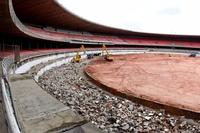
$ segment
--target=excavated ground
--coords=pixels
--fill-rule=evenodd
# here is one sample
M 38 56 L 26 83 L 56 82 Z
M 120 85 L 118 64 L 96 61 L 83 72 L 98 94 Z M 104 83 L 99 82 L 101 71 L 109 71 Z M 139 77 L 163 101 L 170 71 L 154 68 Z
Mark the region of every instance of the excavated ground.
M 154 54 L 134 54 L 132 55 L 120 55 L 114 57 L 114 62 L 106 62 L 100 59 L 94 61 L 89 64 L 85 70 L 93 79 L 102 84 L 114 90 L 115 91 L 120 92 L 126 95 L 139 98 L 169 106 L 171 106 L 180 109 L 188 110 L 193 112 L 200 113 L 200 76 L 200 57 L 189 57 L 185 55 Z
M 82 69 L 84 68 L 87 62 L 83 62 L 79 64 L 67 64 L 60 67 L 55 68 L 44 73 L 39 79 L 39 83 L 46 91 L 65 104 L 80 114 L 86 119 L 91 122 L 99 128 L 106 132 L 162 132 L 200 132 L 200 122 L 189 119 L 184 118 L 184 116 L 180 117 L 175 117 L 168 114 L 162 109 L 158 110 L 154 110 L 137 103 L 131 101 L 126 99 L 115 96 L 88 82 L 86 77 L 84 77 Z M 111 65 L 108 67 L 102 67 L 102 72 L 105 72 Z M 118 69 L 122 67 L 128 65 L 122 63 L 120 67 L 118 65 Z M 111 63 L 101 63 L 101 65 L 107 65 Z M 127 71 L 126 75 L 130 75 L 131 73 Z M 144 70 L 140 70 L 141 73 L 144 73 Z M 119 58 L 121 61 L 125 59 Z M 100 67 L 97 66 L 98 71 Z M 112 63 L 116 63 L 116 60 Z M 169 62 L 164 64 L 170 64 Z M 150 62 L 147 66 L 151 64 Z M 117 71 L 116 69 L 114 73 Z

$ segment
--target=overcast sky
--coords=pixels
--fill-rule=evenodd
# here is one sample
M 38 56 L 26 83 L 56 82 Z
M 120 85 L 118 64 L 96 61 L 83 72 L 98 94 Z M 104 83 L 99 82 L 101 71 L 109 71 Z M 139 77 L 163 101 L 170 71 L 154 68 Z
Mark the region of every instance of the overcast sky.
M 70 11 L 79 16 L 87 20 L 104 25 L 118 28 L 131 30 L 134 31 L 155 33 L 172 34 L 195 35 L 200 35 L 200 0 L 57 0 L 61 3 Z

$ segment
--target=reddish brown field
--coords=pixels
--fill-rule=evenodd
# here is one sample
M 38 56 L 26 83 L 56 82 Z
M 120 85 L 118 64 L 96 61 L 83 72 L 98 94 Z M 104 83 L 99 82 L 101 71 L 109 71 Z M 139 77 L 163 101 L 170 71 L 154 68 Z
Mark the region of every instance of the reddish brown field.
M 190 57 L 182 55 L 156 54 L 134 54 L 132 55 L 121 55 L 113 56 L 115 61 L 111 62 L 107 62 L 101 59 L 94 60 L 85 68 L 85 72 L 92 78 L 96 81 L 103 85 L 113 89 L 118 92 L 131 96 L 138 98 L 140 98 L 157 103 L 177 108 L 195 112 L 200 113 L 200 57 Z

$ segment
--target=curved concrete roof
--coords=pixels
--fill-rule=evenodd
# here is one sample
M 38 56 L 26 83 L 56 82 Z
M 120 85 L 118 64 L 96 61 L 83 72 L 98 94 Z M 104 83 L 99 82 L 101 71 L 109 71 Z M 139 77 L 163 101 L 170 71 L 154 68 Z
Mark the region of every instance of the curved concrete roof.
M 51 32 L 45 31 L 43 27 L 48 27 L 48 26 L 60 29 L 72 30 L 82 32 L 87 32 L 91 33 L 95 35 L 104 35 L 117 37 L 133 38 L 137 37 L 152 40 L 157 39 L 155 40 L 172 41 L 179 41 L 200 42 L 200 36 L 175 35 L 153 34 L 148 33 L 134 32 L 108 27 L 90 22 L 83 19 L 75 15 L 69 11 L 65 9 L 54 0 L 38 0 L 40 1 L 32 0 L 0 0 L 0 30 L 1 34 L 11 36 L 9 35 L 15 36 L 28 37 L 48 40 L 57 41 L 66 41 L 67 38 L 71 38 L 67 36 L 60 36 L 60 34 L 56 34 L 57 31 Z M 76 39 L 75 35 L 73 39 Z M 77 38 L 78 40 L 82 38 Z

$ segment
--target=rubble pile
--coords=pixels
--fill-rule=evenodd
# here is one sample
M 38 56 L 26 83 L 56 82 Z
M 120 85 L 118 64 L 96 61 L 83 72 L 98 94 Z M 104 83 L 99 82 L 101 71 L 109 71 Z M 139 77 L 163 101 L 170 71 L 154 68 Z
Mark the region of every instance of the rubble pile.
M 134 102 L 115 96 L 104 91 L 98 87 L 89 83 L 83 75 L 82 70 L 86 63 L 82 62 L 73 64 L 71 63 L 55 68 L 44 73 L 39 79 L 39 83 L 41 87 L 60 101 L 71 108 L 73 110 L 77 112 L 89 121 L 90 121 L 99 128 L 106 132 L 200 132 L 200 121 L 196 121 L 182 117 L 175 117 L 168 114 L 163 110 L 154 110 Z

